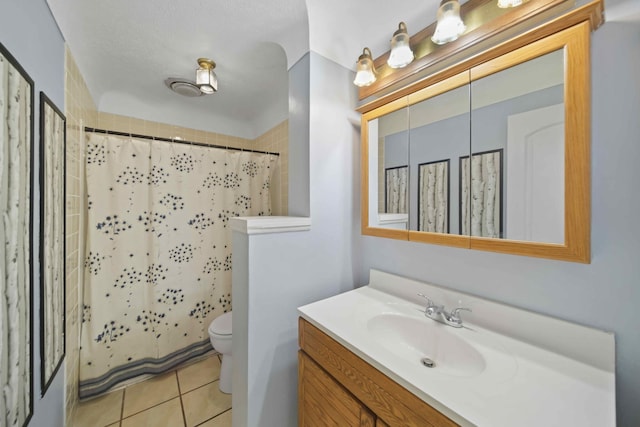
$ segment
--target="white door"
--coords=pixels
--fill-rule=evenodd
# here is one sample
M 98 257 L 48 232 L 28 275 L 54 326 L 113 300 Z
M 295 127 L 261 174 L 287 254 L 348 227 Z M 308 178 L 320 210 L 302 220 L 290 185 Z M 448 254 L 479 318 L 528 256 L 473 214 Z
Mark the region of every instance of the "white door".
M 506 239 L 564 244 L 564 104 L 559 104 L 508 116 L 508 130 L 506 180 Z

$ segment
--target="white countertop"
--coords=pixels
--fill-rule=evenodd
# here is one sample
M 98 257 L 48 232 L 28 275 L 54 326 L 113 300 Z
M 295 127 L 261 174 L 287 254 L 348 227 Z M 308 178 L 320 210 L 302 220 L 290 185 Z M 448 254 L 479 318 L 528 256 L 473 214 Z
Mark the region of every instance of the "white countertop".
M 376 314 L 381 314 L 410 316 L 432 323 L 419 310 L 425 308 L 415 303 L 369 286 L 361 288 L 298 308 L 301 316 L 369 363 L 409 390 L 418 397 L 460 424 L 494 427 L 559 426 L 587 426 L 602 427 L 615 425 L 615 375 L 613 370 L 603 369 L 527 343 L 505 335 L 497 334 L 472 323 L 464 323 L 468 328 L 456 328 L 436 323 L 440 327 L 471 345 L 486 362 L 484 369 L 464 375 L 450 375 L 436 369 L 428 369 L 379 343 L 367 327 L 367 319 Z M 544 333 L 554 334 L 552 330 Z

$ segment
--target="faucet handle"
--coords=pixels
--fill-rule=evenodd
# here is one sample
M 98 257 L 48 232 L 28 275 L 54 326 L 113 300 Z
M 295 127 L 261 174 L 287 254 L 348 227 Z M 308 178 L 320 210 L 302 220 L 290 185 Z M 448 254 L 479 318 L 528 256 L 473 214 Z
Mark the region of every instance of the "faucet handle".
M 450 313 L 453 314 L 451 315 L 458 316 L 460 311 L 467 311 L 471 312 L 473 311 L 469 308 L 463 307 L 459 307 L 455 309 Z
M 427 300 L 428 307 L 435 306 L 434 301 L 427 296 L 421 293 L 418 293 L 417 295 Z
M 466 311 L 471 312 L 473 311 L 469 308 L 463 307 L 458 307 L 451 311 L 450 316 L 451 320 L 459 321 L 461 324 L 460 311 Z

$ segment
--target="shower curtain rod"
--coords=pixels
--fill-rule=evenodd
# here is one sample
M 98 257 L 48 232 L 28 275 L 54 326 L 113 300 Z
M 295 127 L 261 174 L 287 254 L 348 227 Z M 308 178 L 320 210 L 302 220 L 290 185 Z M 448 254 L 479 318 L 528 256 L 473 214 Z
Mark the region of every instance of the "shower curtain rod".
M 88 127 L 84 127 L 85 132 L 100 133 L 110 135 L 125 136 L 160 141 L 178 143 L 199 146 L 210 148 L 216 148 L 237 151 L 241 151 L 272 155 L 279 156 L 279 153 L 248 149 L 223 146 L 183 140 L 178 140 L 169 138 L 157 137 L 139 134 L 127 133 L 94 128 Z

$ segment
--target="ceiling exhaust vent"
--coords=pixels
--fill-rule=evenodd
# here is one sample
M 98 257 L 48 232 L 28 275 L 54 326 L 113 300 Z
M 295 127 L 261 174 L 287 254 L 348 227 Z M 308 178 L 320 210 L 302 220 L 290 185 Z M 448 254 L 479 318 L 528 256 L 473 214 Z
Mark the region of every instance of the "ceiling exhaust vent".
M 194 82 L 182 79 L 176 78 L 169 78 L 165 80 L 165 84 L 173 91 L 181 95 L 188 97 L 196 97 L 204 95 L 198 86 Z

